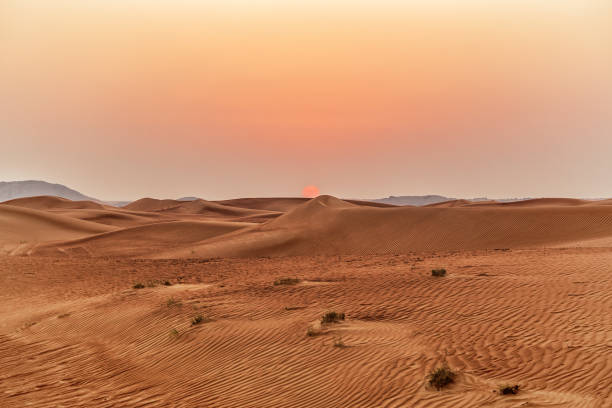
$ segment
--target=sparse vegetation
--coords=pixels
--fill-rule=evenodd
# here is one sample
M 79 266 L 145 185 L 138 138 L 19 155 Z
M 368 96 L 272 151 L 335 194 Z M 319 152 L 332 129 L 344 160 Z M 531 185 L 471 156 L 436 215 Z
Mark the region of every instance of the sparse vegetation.
M 444 365 L 435 369 L 430 372 L 429 376 L 428 381 L 430 385 L 438 390 L 440 390 L 450 384 L 453 383 L 456 376 L 456 373 L 451 370 L 445 363 Z
M 443 268 L 439 268 L 437 269 L 432 269 L 431 274 L 432 276 L 437 277 L 442 277 L 446 276 L 447 271 Z
M 157 280 L 148 280 L 145 285 L 141 282 L 139 282 L 133 285 L 134 290 L 135 289 L 141 289 L 146 287 L 151 288 L 153 288 L 159 285 L 170 286 L 172 286 L 172 283 L 168 280 L 163 281 Z
M 194 326 L 200 324 L 204 322 L 204 319 L 202 315 L 198 315 L 194 317 L 193 317 L 191 321 L 191 325 Z
M 343 312 L 340 313 L 333 311 L 325 313 L 322 317 L 321 320 L 322 325 L 323 324 L 330 323 L 336 323 L 342 320 L 345 320 L 345 313 Z
M 61 314 L 56 317 L 58 318 L 65 318 L 70 316 L 70 313 L 63 313 L 65 314 Z
M 179 336 L 179 334 L 178 330 L 174 329 L 173 328 L 170 332 L 170 337 L 175 338 Z
M 172 297 L 168 299 L 166 305 L 167 303 L 167 307 L 170 307 L 168 308 L 175 306 L 181 306 L 181 301 L 178 299 L 176 299 Z
M 300 279 L 294 278 L 280 278 L 276 280 L 275 279 L 274 284 L 275 286 L 282 285 L 294 285 L 300 282 Z
M 507 385 L 503 385 L 499 387 L 499 391 L 500 395 L 515 395 L 519 393 L 519 385 L 513 385 L 515 386 Z

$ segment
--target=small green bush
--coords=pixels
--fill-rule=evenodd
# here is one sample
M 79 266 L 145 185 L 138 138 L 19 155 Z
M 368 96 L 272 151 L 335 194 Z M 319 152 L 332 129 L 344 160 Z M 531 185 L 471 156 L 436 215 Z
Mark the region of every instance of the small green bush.
M 431 274 L 433 276 L 438 277 L 442 277 L 446 276 L 446 269 L 442 268 L 438 268 L 440 269 L 432 269 Z
M 456 375 L 447 365 L 444 365 L 435 369 L 430 372 L 428 380 L 429 384 L 438 390 L 440 390 L 446 386 L 454 382 Z
M 345 314 L 344 312 L 340 313 L 333 311 L 325 313 L 322 317 L 321 320 L 322 325 L 323 324 L 330 323 L 336 323 L 340 321 L 341 320 L 345 320 Z
M 504 386 L 500 386 L 499 391 L 500 395 L 515 395 L 519 393 L 519 385 L 513 385 L 515 386 L 507 385 L 502 385 Z
M 145 288 L 145 285 L 139 282 L 139 283 L 134 284 L 133 287 L 135 289 L 140 289 Z

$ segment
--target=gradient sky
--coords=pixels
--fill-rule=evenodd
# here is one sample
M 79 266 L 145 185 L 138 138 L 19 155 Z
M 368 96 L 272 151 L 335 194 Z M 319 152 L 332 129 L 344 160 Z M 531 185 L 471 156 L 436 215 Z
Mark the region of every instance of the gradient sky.
M 101 199 L 134 199 L 146 196 L 163 198 L 195 195 L 210 199 L 251 196 L 298 196 L 306 185 L 317 185 L 322 193 L 357 198 L 436 193 L 457 197 L 514 197 L 533 196 L 612 197 L 612 8 L 610 0 L 293 0 L 1 0 L 0 9 L 0 181 L 39 179 L 61 183 Z

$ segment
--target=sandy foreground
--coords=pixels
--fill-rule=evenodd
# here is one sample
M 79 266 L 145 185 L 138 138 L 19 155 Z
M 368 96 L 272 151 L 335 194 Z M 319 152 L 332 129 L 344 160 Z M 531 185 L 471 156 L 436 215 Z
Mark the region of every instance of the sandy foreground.
M 612 407 L 612 249 L 549 249 L 368 256 L 337 256 L 210 260 L 65 259 L 38 257 L 1 257 L 0 336 L 0 407 L 63 407 L 84 406 L 109 407 L 436 407 Z M 445 360 L 459 373 L 456 383 L 443 391 L 431 390 L 426 383 L 427 372 Z M 320 326 L 319 320 L 324 311 L 346 312 L 345 322 Z M 522 392 L 514 397 L 496 394 L 499 384 L 519 384 Z M 302 281 L 293 285 L 273 285 L 279 277 L 296 277 Z M 430 277 L 431 267 L 447 267 L 448 277 Z M 192 317 L 203 315 L 204 322 L 191 326 Z M 133 289 L 137 282 L 156 286 Z M 306 336 L 310 326 L 318 332 L 316 336 Z M 172 286 L 156 283 L 168 280 Z
M 297 199 L 243 199 L 220 202 L 143 199 L 121 209 L 90 202 L 73 202 L 47 196 L 0 203 L 0 336 L 0 407 L 595 407 L 612 407 L 612 202 L 548 199 L 513 204 L 452 202 L 426 208 L 373 206 L 326 196 L 309 201 Z M 428 385 L 428 373 L 445 362 L 457 375 L 455 383 L 439 392 Z M 321 324 L 321 315 L 333 311 L 347 315 L 342 322 Z M 501 385 L 520 385 L 518 395 L 503 396 L 497 391 Z M 431 277 L 433 268 L 447 268 L 447 277 Z

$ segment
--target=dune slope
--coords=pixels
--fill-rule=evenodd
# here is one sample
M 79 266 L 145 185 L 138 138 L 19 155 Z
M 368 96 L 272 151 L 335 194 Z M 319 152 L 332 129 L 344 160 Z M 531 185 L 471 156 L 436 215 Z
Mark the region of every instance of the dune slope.
M 64 209 L 103 209 L 106 207 L 101 204 L 91 201 L 74 201 L 64 198 L 52 196 L 37 196 L 35 197 L 20 198 L 7 201 L 2 204 L 41 210 Z
M 0 208 L 0 246 L 2 252 L 15 254 L 27 252 L 39 243 L 51 241 L 72 239 L 115 230 L 115 227 L 100 224 L 76 219 L 42 211 L 2 204 Z
M 540 247 L 566 244 L 570 246 L 583 241 L 612 237 L 612 209 L 608 206 L 540 206 L 515 208 L 491 206 L 477 207 L 425 208 L 421 207 L 373 208 L 360 207 L 329 196 L 323 196 L 305 203 L 285 214 L 258 227 L 210 240 L 184 250 L 162 253 L 161 257 L 185 256 L 188 252 L 206 256 L 275 256 L 321 254 L 347 254 L 396 253 L 414 251 L 457 250 Z
M 234 231 L 254 226 L 255 224 L 218 221 L 173 221 L 171 222 L 162 222 L 113 231 L 73 240 L 52 243 L 38 246 L 32 253 L 36 255 L 60 255 L 67 254 L 75 256 L 131 256 L 150 255 L 169 248 L 191 244 Z

